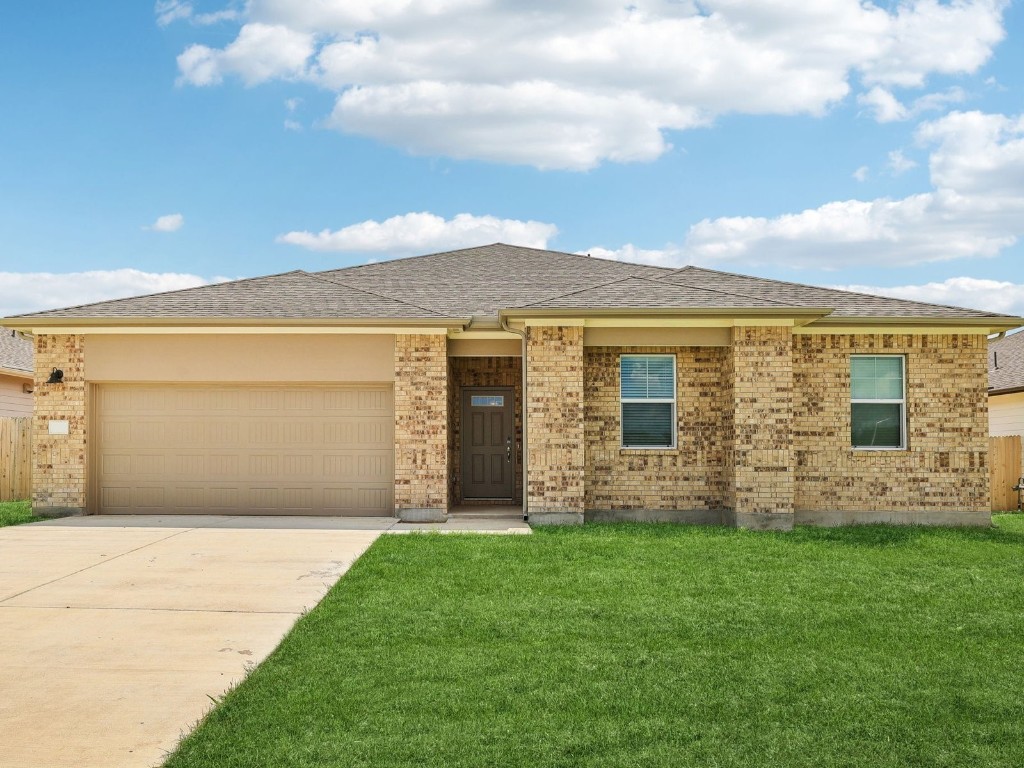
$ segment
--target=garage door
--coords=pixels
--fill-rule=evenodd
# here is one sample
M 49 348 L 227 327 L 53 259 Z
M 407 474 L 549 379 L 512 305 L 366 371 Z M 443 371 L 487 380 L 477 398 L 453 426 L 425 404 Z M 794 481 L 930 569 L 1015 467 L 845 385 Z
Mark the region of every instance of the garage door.
M 93 455 L 94 504 L 103 513 L 164 513 L 368 515 L 393 515 L 393 397 L 390 385 L 368 386 L 99 385 L 95 390 L 96 443 Z

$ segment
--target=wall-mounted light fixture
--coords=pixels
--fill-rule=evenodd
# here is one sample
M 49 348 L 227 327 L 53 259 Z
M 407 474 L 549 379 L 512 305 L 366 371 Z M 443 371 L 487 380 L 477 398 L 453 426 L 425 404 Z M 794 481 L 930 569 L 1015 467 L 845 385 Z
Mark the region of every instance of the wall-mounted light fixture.
M 62 370 L 54 367 L 46 383 L 49 384 L 58 384 L 63 382 L 64 374 Z

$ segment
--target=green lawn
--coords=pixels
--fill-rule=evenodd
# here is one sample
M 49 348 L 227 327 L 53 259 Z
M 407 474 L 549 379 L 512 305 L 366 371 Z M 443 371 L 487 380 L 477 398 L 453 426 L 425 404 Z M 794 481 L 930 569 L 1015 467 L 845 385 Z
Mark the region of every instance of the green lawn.
M 906 528 L 801 529 L 788 534 L 652 525 L 546 529 L 529 536 L 383 536 L 261 666 L 213 712 L 168 761 L 168 768 L 254 766 L 815 766 L 1024 766 L 1024 517 L 1002 516 L 996 529 L 967 531 Z
M 32 515 L 31 502 L 27 501 L 17 501 L 15 502 L 0 502 L 0 527 L 20 524 L 30 522 L 34 519 Z

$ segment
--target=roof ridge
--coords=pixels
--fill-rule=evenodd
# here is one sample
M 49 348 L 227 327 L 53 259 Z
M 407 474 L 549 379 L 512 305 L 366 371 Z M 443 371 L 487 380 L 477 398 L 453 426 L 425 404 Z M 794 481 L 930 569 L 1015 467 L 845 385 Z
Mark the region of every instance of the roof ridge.
M 761 277 L 691 265 L 687 265 L 671 272 L 676 274 L 687 269 L 692 269 L 717 274 L 748 279 L 759 280 L 802 288 L 808 288 L 876 299 L 894 300 L 925 307 L 934 307 L 961 311 L 978 312 L 991 317 L 1012 317 L 998 313 L 993 313 L 961 306 L 941 304 L 893 297 L 835 288 L 831 288 L 771 278 Z
M 586 254 L 542 248 L 509 244 L 500 242 L 495 242 L 489 244 L 448 250 L 365 263 L 327 270 L 316 274 L 320 274 L 328 272 L 341 272 L 375 266 L 387 263 L 404 262 L 476 250 L 498 246 L 506 248 L 513 248 L 541 253 L 554 254 L 578 258 L 612 262 L 631 267 L 641 267 L 645 269 L 656 269 L 673 271 L 672 268 L 613 259 L 603 259 Z
M 709 288 L 702 286 L 698 286 L 687 283 L 681 283 L 689 288 L 731 296 L 733 296 L 761 301 L 765 301 L 783 306 L 792 308 L 797 306 L 790 303 L 774 299 L 758 297 L 745 293 L 731 291 L 715 288 Z M 668 275 L 661 277 L 643 277 L 653 282 L 666 283 Z M 672 285 L 681 285 L 673 282 Z
M 392 301 L 424 311 L 440 318 L 444 318 L 445 316 L 431 309 L 385 294 L 353 286 L 318 273 L 311 273 L 300 270 L 304 274 L 314 279 L 340 286 L 345 288 Z
M 201 285 L 165 291 L 159 291 L 147 294 L 110 299 L 65 307 L 60 307 L 55 310 L 38 310 L 34 312 L 11 316 L 13 318 L 29 317 L 53 311 L 63 311 L 84 308 L 104 304 L 109 304 L 178 293 L 206 288 L 216 285 L 234 284 L 295 274 L 309 274 L 300 269 L 296 269 L 285 272 L 226 281 L 217 283 L 206 283 Z

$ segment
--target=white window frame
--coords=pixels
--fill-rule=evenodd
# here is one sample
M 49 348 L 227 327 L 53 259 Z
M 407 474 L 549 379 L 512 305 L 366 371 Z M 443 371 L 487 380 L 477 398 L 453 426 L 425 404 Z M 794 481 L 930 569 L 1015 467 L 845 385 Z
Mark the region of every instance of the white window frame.
M 636 354 L 620 354 L 618 377 L 620 409 L 620 450 L 673 450 L 677 448 L 678 425 L 677 420 L 677 366 L 678 362 L 675 354 Z M 668 403 L 672 404 L 671 413 L 671 445 L 666 446 L 662 445 L 651 446 L 629 445 L 624 445 L 624 406 L 628 403 Z M 672 360 L 672 398 L 623 398 L 622 393 L 622 360 L 628 358 L 667 358 Z
M 851 443 L 852 445 L 852 404 L 898 404 L 900 408 L 901 432 L 901 444 L 897 446 L 864 446 L 850 445 L 854 451 L 902 451 L 907 450 L 908 439 L 907 410 L 906 404 L 907 394 L 906 355 L 898 354 L 859 354 L 850 356 L 851 390 L 850 398 L 851 408 Z M 899 358 L 901 365 L 902 393 L 902 399 L 876 399 L 852 398 L 852 359 L 857 358 L 884 358 Z

